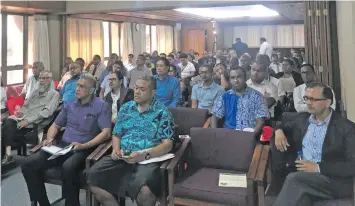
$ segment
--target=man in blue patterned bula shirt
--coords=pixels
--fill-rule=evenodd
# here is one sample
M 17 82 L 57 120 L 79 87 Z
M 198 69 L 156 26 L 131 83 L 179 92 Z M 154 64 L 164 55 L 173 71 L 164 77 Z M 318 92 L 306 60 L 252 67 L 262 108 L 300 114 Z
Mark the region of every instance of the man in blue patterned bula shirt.
M 128 102 L 122 106 L 118 115 L 116 124 L 113 130 L 112 142 L 113 150 L 112 154 L 103 158 L 90 169 L 88 173 L 88 181 L 91 187 L 90 188 L 97 200 L 104 205 L 119 205 L 115 197 L 123 197 L 127 194 L 140 205 L 154 206 L 160 191 L 160 175 L 159 171 L 160 163 L 138 164 L 140 162 L 155 157 L 161 156 L 171 151 L 173 143 L 174 127 L 173 119 L 172 115 L 166 106 L 155 99 L 156 81 L 153 77 L 147 76 L 143 76 L 137 80 L 134 93 L 134 101 Z
M 269 118 L 268 110 L 266 102 L 262 94 L 259 92 L 247 86 L 246 81 L 246 72 L 242 67 L 238 67 L 230 71 L 230 80 L 232 87 L 232 89 L 224 93 L 217 101 L 212 110 L 213 117 L 212 118 L 212 127 L 215 128 L 217 127 L 217 119 L 221 119 L 225 116 L 224 128 L 243 130 L 247 128 L 253 128 L 256 134 L 260 133 L 264 124 L 265 119 Z

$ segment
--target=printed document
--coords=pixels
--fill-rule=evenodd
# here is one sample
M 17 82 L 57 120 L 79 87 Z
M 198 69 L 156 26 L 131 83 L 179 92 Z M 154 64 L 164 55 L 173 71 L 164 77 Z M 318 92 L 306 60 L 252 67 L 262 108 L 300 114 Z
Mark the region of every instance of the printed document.
M 64 155 L 71 151 L 73 147 L 73 145 L 70 145 L 66 147 L 62 148 L 55 146 L 51 145 L 53 146 L 45 146 L 41 148 L 44 151 L 53 155 L 49 157 L 48 160 L 54 159 L 58 157 L 59 156 Z
M 219 187 L 241 187 L 246 188 L 247 186 L 247 181 L 246 174 L 236 174 L 224 173 L 220 173 L 219 180 Z

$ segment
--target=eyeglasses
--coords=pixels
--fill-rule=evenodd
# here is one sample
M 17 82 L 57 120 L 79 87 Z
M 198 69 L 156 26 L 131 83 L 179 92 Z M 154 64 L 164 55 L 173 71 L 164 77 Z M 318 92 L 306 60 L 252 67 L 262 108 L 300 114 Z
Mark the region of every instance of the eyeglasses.
M 41 77 L 40 75 L 39 79 L 41 79 L 45 80 L 50 78 L 52 77 Z
M 117 81 L 117 78 L 110 78 L 107 80 L 112 81 Z
M 71 67 L 70 70 L 72 70 L 81 69 L 79 67 Z
M 305 96 L 304 95 L 303 100 L 307 102 L 307 101 L 314 102 L 326 100 L 328 99 L 322 98 L 314 98 Z

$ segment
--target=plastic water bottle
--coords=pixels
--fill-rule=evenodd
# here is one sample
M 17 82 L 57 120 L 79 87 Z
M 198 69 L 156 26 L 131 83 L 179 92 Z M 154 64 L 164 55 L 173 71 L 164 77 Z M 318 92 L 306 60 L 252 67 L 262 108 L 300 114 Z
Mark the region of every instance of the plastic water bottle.
M 298 155 L 296 160 L 302 160 L 303 158 L 303 152 L 302 151 L 298 151 L 297 154 Z

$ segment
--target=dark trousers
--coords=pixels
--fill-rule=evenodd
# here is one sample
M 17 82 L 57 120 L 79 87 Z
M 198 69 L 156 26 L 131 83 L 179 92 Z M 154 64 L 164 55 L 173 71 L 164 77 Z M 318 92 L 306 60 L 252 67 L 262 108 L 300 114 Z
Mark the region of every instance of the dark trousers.
M 318 173 L 295 172 L 291 173 L 287 176 L 283 186 L 273 206 L 312 206 L 315 201 L 322 200 L 335 199 L 349 197 L 352 195 L 352 187 L 351 180 L 349 184 L 344 184 L 344 181 L 340 182 Z
M 41 150 L 34 154 L 26 158 L 26 159 L 22 166 L 21 165 L 23 175 L 27 184 L 28 189 L 31 201 L 38 201 L 41 206 L 45 206 L 50 205 L 46 192 L 45 186 L 43 178 L 46 170 L 53 167 L 61 166 L 62 182 L 63 182 L 62 186 L 63 196 L 66 200 L 65 205 L 68 206 L 76 206 L 80 205 L 79 199 L 80 183 L 80 173 L 85 165 L 85 160 L 92 150 L 92 149 L 75 152 L 69 152 L 68 154 L 64 155 L 52 160 L 47 160 L 51 155 L 48 153 Z
M 32 129 L 28 128 L 17 129 L 17 123 L 15 120 L 11 119 L 6 119 L 2 128 L 2 138 L 4 146 L 12 146 L 14 141 L 19 142 L 24 140 L 24 135 Z

